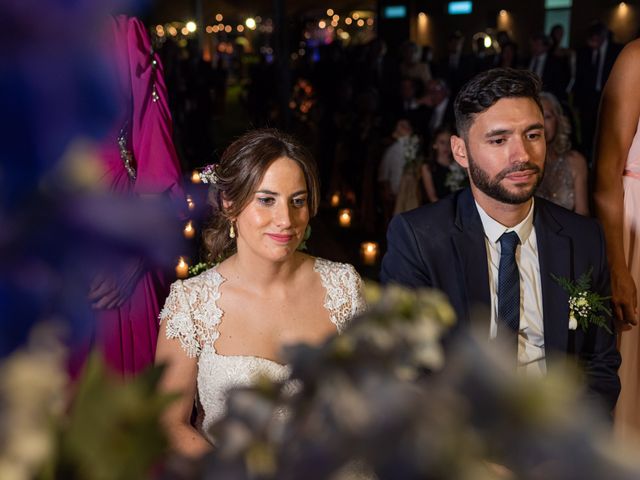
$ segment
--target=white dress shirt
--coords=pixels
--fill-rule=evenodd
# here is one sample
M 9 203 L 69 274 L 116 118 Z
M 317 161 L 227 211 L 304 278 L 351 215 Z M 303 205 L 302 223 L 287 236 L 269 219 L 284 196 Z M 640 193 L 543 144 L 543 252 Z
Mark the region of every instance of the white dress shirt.
M 516 262 L 519 268 L 520 284 L 520 320 L 518 336 L 518 369 L 528 375 L 539 376 L 546 374 L 543 317 L 543 309 L 541 279 L 536 235 L 533 223 L 534 200 L 525 219 L 516 226 L 509 228 L 493 219 L 475 202 L 484 228 L 487 254 L 491 303 L 491 318 L 489 336 L 492 340 L 497 334 L 498 302 L 497 298 L 500 255 L 501 246 L 499 240 L 503 233 L 513 231 L 519 236 L 520 244 L 516 251 Z
M 378 176 L 378 182 L 388 181 L 391 190 L 394 195 L 398 194 L 399 189 L 406 162 L 405 153 L 406 146 L 409 140 L 408 136 L 397 139 L 393 144 L 391 144 L 384 153 L 379 167 Z

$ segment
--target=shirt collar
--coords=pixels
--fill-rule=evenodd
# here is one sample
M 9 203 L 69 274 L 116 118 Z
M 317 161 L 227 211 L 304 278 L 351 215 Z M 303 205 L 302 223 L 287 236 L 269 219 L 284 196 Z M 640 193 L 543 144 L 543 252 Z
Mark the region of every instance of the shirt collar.
M 526 217 L 518 224 L 513 227 L 507 227 L 490 217 L 479 204 L 475 202 L 483 227 L 487 239 L 492 243 L 498 242 L 500 237 L 506 232 L 515 231 L 520 240 L 520 244 L 523 245 L 528 239 L 533 229 L 533 214 L 535 202 L 533 197 L 530 209 Z

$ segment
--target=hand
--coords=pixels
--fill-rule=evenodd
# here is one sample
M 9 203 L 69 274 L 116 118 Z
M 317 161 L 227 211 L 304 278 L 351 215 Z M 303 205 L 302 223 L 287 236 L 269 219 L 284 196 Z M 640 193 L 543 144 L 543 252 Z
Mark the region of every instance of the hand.
M 125 261 L 117 274 L 113 272 L 106 274 L 97 275 L 95 279 L 91 283 L 88 295 L 88 299 L 91 303 L 92 308 L 97 309 L 110 309 L 120 307 L 130 296 L 139 278 L 143 271 L 143 261 L 138 258 Z
M 617 327 L 622 330 L 629 330 L 633 325 L 637 325 L 638 314 L 637 303 L 637 292 L 635 283 L 627 268 L 612 268 L 611 275 L 612 298 L 611 299 Z

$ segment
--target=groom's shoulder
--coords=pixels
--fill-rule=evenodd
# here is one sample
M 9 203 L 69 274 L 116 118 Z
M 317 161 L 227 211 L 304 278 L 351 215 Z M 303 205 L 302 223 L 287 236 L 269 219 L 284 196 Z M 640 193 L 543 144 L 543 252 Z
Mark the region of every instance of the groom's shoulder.
M 461 192 L 455 192 L 433 203 L 425 205 L 401 214 L 404 220 L 413 225 L 421 225 L 437 223 L 438 225 L 443 226 L 455 223 L 458 202 Z
M 601 228 L 599 222 L 594 218 L 578 214 L 555 204 L 542 198 L 536 197 L 536 206 L 545 212 L 551 218 L 561 226 L 565 232 L 580 235 L 583 239 L 591 238 L 594 234 L 598 239 L 601 234 Z

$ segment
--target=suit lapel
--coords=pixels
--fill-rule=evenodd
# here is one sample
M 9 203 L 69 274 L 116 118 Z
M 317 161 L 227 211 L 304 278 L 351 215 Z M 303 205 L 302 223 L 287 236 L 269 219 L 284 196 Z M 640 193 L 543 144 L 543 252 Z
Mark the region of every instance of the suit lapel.
M 467 189 L 460 194 L 456 213 L 456 225 L 457 229 L 451 237 L 460 262 L 460 271 L 463 276 L 463 281 L 466 291 L 466 314 L 467 322 L 470 317 L 471 309 L 475 306 L 491 307 L 487 256 L 484 232 L 481 221 L 470 190 Z
M 569 238 L 561 234 L 562 227 L 548 211 L 543 201 L 536 199 L 536 207 L 534 223 L 536 233 L 540 270 L 543 305 L 543 315 L 545 346 L 546 353 L 552 350 L 566 352 L 568 349 L 568 324 L 569 316 L 568 295 L 551 275 L 571 279 L 571 247 Z

